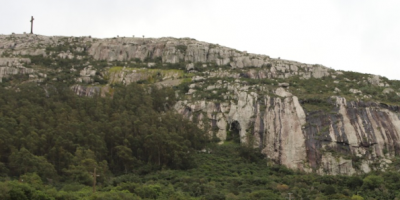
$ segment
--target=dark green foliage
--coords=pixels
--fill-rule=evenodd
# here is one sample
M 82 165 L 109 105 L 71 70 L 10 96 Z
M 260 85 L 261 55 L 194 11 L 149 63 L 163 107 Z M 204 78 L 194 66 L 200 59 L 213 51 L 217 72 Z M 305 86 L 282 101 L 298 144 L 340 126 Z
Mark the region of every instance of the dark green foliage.
M 182 70 L 186 70 L 186 63 L 182 62 L 178 62 L 180 63 L 167 63 L 163 64 L 163 67 L 161 68 L 166 69 L 175 69 Z
M 355 189 L 361 187 L 363 183 L 363 181 L 360 177 L 356 176 L 351 176 L 353 177 L 349 177 L 347 181 L 347 186 L 351 189 Z
M 152 62 L 156 63 L 157 64 L 161 64 L 162 62 L 162 57 L 157 57 L 153 58 L 149 57 L 146 57 L 144 60 L 145 63 Z
M 23 147 L 18 151 L 16 149 L 9 157 L 8 159 L 10 168 L 10 171 L 14 174 L 24 174 L 28 172 L 36 172 L 44 178 L 55 178 L 56 176 L 57 175 L 53 165 L 46 160 L 43 156 L 36 156 Z
M 322 111 L 320 110 L 327 112 L 332 111 L 333 107 L 334 109 L 334 105 L 333 103 L 329 103 L 329 100 L 327 99 L 311 98 L 307 98 L 309 99 L 300 99 L 300 102 L 303 108 L 307 111 Z
M 174 87 L 174 89 L 182 93 L 182 94 L 186 94 L 189 90 L 190 89 L 189 87 L 191 83 L 192 82 L 186 81 L 183 82 L 179 85 Z
M 197 153 L 192 156 L 197 164 L 195 168 L 184 170 L 167 170 L 155 171 L 141 175 L 136 172 L 113 178 L 109 181 L 97 186 L 97 192 L 93 195 L 91 187 L 76 183 L 59 183 L 57 189 L 41 182 L 40 178 L 34 174 L 27 174 L 20 177 L 23 182 L 13 181 L 0 181 L 0 198 L 5 199 L 129 199 L 225 199 L 272 199 L 276 200 L 289 198 L 288 193 L 292 194 L 292 199 L 350 199 L 358 194 L 365 199 L 393 199 L 399 195 L 399 184 L 400 176 L 395 172 L 386 172 L 378 174 L 371 174 L 352 176 L 322 176 L 314 174 L 307 174 L 294 171 L 278 165 L 270 165 L 266 159 L 260 159 L 250 162 L 244 157 L 240 156 L 241 144 L 228 143 L 221 145 L 210 144 L 207 148 L 211 153 Z
M 52 59 L 47 57 L 41 56 L 43 55 L 39 55 L 37 56 L 29 56 L 30 60 L 31 58 L 31 63 L 35 65 L 40 65 L 48 67 L 52 66 Z
M 261 79 L 253 79 L 247 78 L 243 78 L 240 80 L 246 81 L 248 84 L 253 85 L 271 85 L 275 84 L 276 86 L 277 82 L 275 80 L 267 79 L 269 78 Z
M 251 193 L 250 192 L 249 199 L 254 200 L 268 200 L 272 199 L 276 200 L 283 199 L 280 195 L 276 194 L 269 190 L 258 190 L 260 191 L 255 191 Z
M 194 166 L 192 155 L 196 149 L 202 148 L 205 143 L 204 133 L 194 124 L 190 123 L 181 116 L 169 111 L 175 102 L 174 90 L 168 89 L 159 90 L 154 87 L 149 90 L 135 84 L 125 87 L 115 88 L 114 98 L 89 98 L 76 96 L 68 88 L 58 87 L 47 87 L 47 94 L 41 87 L 26 85 L 20 87 L 21 92 L 16 92 L 0 88 L 0 154 L 0 173 L 17 176 L 30 172 L 37 172 L 43 179 L 47 178 L 56 179 L 59 175 L 63 179 L 67 179 L 89 185 L 93 179 L 90 174 L 96 166 L 99 176 L 98 182 L 104 182 L 109 173 L 119 174 L 131 172 L 134 168 L 141 169 L 144 174 L 160 168 L 185 169 Z
M 222 95 L 228 91 L 226 88 L 219 88 L 221 89 L 216 89 L 211 92 L 206 92 L 202 93 L 202 94 L 201 98 L 202 97 L 208 100 L 213 100 L 219 102 L 223 102 L 224 100 L 224 96 Z
M 334 187 L 331 185 L 327 185 L 323 188 L 322 192 L 326 195 L 332 195 L 336 193 L 335 187 Z
M 182 52 L 183 53 L 185 53 L 187 49 L 187 46 L 185 45 L 178 45 L 177 44 L 176 49 Z
M 354 72 L 342 72 L 343 74 L 338 75 L 334 78 L 330 76 L 319 78 L 313 78 L 305 79 L 299 76 L 295 76 L 285 79 L 277 80 L 280 82 L 286 82 L 290 83 L 289 91 L 298 97 L 307 112 L 322 111 L 328 112 L 332 110 L 333 106 L 329 99 L 332 96 L 340 96 L 345 97 L 347 101 L 350 101 L 360 99 L 364 101 L 374 101 L 383 102 L 392 105 L 400 105 L 400 97 L 395 92 L 383 93 L 383 87 L 371 84 L 368 80 L 371 75 Z M 381 80 L 387 81 L 395 90 L 400 87 L 400 81 L 390 81 L 382 77 Z M 360 90 L 362 94 L 354 94 L 350 92 L 350 89 L 355 89 Z M 339 89 L 335 93 L 335 88 Z M 258 83 L 262 83 L 261 79 Z M 253 83 L 257 85 L 257 82 Z
M 382 184 L 383 184 L 383 180 L 384 181 L 382 177 L 375 175 L 371 175 L 367 176 L 367 177 L 363 179 L 363 183 L 362 187 L 366 189 L 374 189 L 378 187 Z
M 79 40 L 83 40 L 83 38 L 79 38 L 77 37 L 75 38 L 70 39 L 68 38 L 64 38 L 59 41 L 61 41 L 64 43 L 60 44 L 54 44 L 51 46 L 47 46 L 46 49 L 45 48 L 47 54 L 52 54 L 55 56 L 59 53 L 64 52 L 68 52 L 72 53 L 77 56 L 87 56 L 88 54 L 86 50 L 87 50 L 90 45 L 90 42 L 84 43 L 81 41 Z M 78 51 L 78 48 L 82 49 Z
M 396 158 L 388 171 L 350 176 L 321 176 L 314 174 L 306 174 L 272 163 L 254 147 L 254 140 L 248 134 L 246 144 L 240 144 L 239 127 L 228 125 L 227 141 L 221 145 L 216 144 L 219 140 L 215 135 L 207 140 L 198 126 L 170 111 L 176 100 L 175 90 L 183 97 L 189 90 L 192 75 L 207 77 L 208 72 L 219 70 L 239 74 L 241 84 L 247 85 L 259 94 L 272 96 L 279 83 L 289 82 L 288 91 L 297 96 L 309 115 L 332 112 L 335 108 L 329 96 L 343 96 L 348 100 L 363 99 L 365 95 L 372 95 L 366 101 L 379 101 L 389 105 L 399 105 L 400 97 L 394 92 L 382 93 L 383 88 L 367 82 L 369 75 L 353 72 L 344 72 L 333 77 L 303 79 L 300 75 L 282 79 L 253 79 L 249 71 L 271 69 L 271 63 L 259 68 L 232 69 L 230 65 L 219 66 L 215 63 L 194 63 L 194 71 L 183 75 L 183 83 L 173 88 L 146 88 L 145 84 L 163 80 L 159 75 L 132 85 L 126 87 L 119 84 L 112 84 L 113 98 L 88 98 L 74 96 L 69 87 L 79 75 L 79 71 L 91 64 L 98 71 L 93 78 L 96 83 L 107 84 L 107 78 L 101 70 L 113 66 L 121 66 L 145 69 L 150 61 L 154 63 L 153 69 L 176 69 L 185 70 L 188 62 L 162 63 L 162 57 L 154 57 L 150 54 L 143 60 L 137 58 L 126 61 L 95 60 L 86 52 L 91 43 L 79 43 L 80 38 L 65 38 L 57 45 L 47 46 L 46 51 L 47 56 L 20 56 L 30 58 L 35 71 L 47 74 L 40 86 L 24 84 L 29 78 L 27 74 L 3 78 L 2 86 L 13 86 L 6 90 L 0 87 L 0 199 L 54 199 L 61 200 L 84 199 L 224 199 L 288 199 L 288 193 L 292 193 L 292 199 L 353 199 L 363 196 L 367 199 L 394 199 L 400 197 L 400 159 Z M 212 101 L 229 101 L 230 95 L 228 89 L 222 88 L 206 92 L 205 88 L 218 82 L 234 82 L 235 78 L 207 78 L 202 86 L 196 86 L 196 97 Z M 95 168 L 97 176 L 97 193 L 92 194 L 93 172 Z M 362 158 L 353 155 L 352 159 L 354 168 L 360 168 Z M 398 92 L 400 81 L 391 81 L 381 78 Z M 60 58 L 60 52 L 69 52 L 75 55 L 74 59 Z M 179 45 L 175 48 L 182 54 L 187 54 L 187 45 Z M 350 93 L 349 89 L 359 89 L 362 95 Z M 2 56 L 19 56 L 8 50 Z M 329 127 L 321 126 L 320 133 L 325 134 Z M 206 153 L 198 150 L 206 148 Z
M 98 76 L 94 76 L 94 82 L 98 82 L 100 84 L 104 85 L 108 83 L 108 80 L 106 80 L 102 78 L 101 78 Z

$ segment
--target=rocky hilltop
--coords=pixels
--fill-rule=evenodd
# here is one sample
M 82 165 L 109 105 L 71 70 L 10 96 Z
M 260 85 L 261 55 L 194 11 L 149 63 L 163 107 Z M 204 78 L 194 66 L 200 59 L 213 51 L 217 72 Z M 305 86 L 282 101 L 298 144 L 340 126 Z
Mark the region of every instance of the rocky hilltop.
M 79 96 L 112 96 L 115 84 L 124 85 L 132 83 L 155 85 L 159 87 L 173 87 L 176 91 L 177 103 L 173 106 L 176 111 L 196 123 L 212 137 L 217 138 L 221 143 L 238 141 L 252 145 L 257 148 L 273 162 L 295 169 L 322 174 L 350 174 L 368 172 L 374 169 L 384 170 L 400 152 L 400 82 L 374 75 L 334 70 L 318 64 L 308 64 L 239 51 L 234 49 L 189 38 L 136 38 L 118 37 L 107 39 L 98 39 L 90 37 L 75 37 L 47 36 L 24 34 L 0 35 L 0 80 L 3 87 L 18 90 L 18 85 L 32 82 L 44 87 L 54 84 L 65 84 Z

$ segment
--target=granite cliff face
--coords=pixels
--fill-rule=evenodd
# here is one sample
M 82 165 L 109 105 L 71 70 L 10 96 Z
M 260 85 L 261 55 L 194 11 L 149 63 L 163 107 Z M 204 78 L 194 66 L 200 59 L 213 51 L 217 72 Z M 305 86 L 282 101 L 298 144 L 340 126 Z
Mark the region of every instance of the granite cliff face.
M 223 142 L 237 136 L 242 143 L 250 142 L 272 161 L 290 168 L 323 174 L 350 174 L 367 172 L 373 169 L 383 170 L 391 163 L 390 159 L 400 154 L 400 109 L 399 104 L 400 84 L 382 77 L 351 72 L 338 71 L 319 65 L 308 64 L 239 51 L 231 48 L 187 38 L 132 38 L 118 37 L 110 39 L 97 39 L 89 37 L 51 37 L 22 34 L 0 35 L 0 77 L 5 87 L 31 82 L 42 84 L 64 83 L 78 95 L 85 96 L 112 96 L 114 84 L 128 85 L 132 83 L 155 84 L 159 87 L 175 87 L 178 101 L 174 106 L 175 110 L 203 128 L 210 137 L 214 135 Z M 20 82 L 10 81 L 14 75 L 28 76 Z
M 378 170 L 384 168 L 391 163 L 390 159 L 399 154 L 400 122 L 399 106 L 389 107 L 385 104 L 367 103 L 360 101 L 347 102 L 344 97 L 332 96 L 329 101 L 334 105 L 334 110 L 328 113 L 316 111 L 306 114 L 297 97 L 288 92 L 283 88 L 278 88 L 272 96 L 260 96 L 252 92 L 247 92 L 248 88 L 244 87 L 237 87 L 233 95 L 235 99 L 224 103 L 216 103 L 204 101 L 189 102 L 180 100 L 175 107 L 178 112 L 190 118 L 202 119 L 206 118 L 210 120 L 213 130 L 217 130 L 216 135 L 223 140 L 227 138 L 226 133 L 236 128 L 239 133 L 242 142 L 246 142 L 247 134 L 251 134 L 255 140 L 255 148 L 259 148 L 264 154 L 277 163 L 282 164 L 290 168 L 303 170 L 309 172 L 314 171 L 321 174 L 331 174 L 335 175 L 342 174 L 349 175 L 359 172 L 369 172 L 373 168 Z
M 248 93 L 247 88 L 236 85 L 235 90 L 234 99 L 227 103 L 216 103 L 201 101 L 190 103 L 186 101 L 181 101 L 176 104 L 175 109 L 180 113 L 190 118 L 195 117 L 199 119 L 207 118 L 212 120 L 213 130 L 218 130 L 216 135 L 223 140 L 227 139 L 226 131 L 237 131 L 242 142 L 246 142 L 250 134 L 254 137 L 254 141 L 255 148 L 260 148 L 263 153 L 273 160 L 280 164 L 283 164 L 291 168 L 299 168 L 304 169 L 303 165 L 306 158 L 306 153 L 305 138 L 303 132 L 302 127 L 306 122 L 306 117 L 304 111 L 300 105 L 297 97 L 293 96 L 282 88 L 277 89 L 276 94 L 283 95 L 278 97 L 264 96 L 260 96 L 256 93 L 252 92 Z
M 273 59 L 268 56 L 255 54 L 250 54 L 246 52 L 241 52 L 237 50 L 188 38 L 181 39 L 169 38 L 152 39 L 132 38 L 118 38 L 101 40 L 94 43 L 87 52 L 96 60 L 119 61 L 128 61 L 137 59 L 142 61 L 147 60 L 160 60 L 164 63 L 187 63 L 187 69 L 197 70 L 197 68 L 205 68 L 209 65 L 206 63 L 212 63 L 218 66 L 228 66 L 232 69 L 253 68 L 260 68 L 264 66 L 272 66 L 269 70 L 260 72 L 256 70 L 251 70 L 246 73 L 247 76 L 257 78 L 287 78 L 294 75 L 299 75 L 308 78 L 314 77 L 319 78 L 330 75 L 328 68 L 318 65 L 310 65 L 287 60 Z M 235 74 L 227 73 L 229 74 L 215 74 L 215 76 L 220 76 L 235 77 Z M 201 65 L 195 67 L 195 63 L 204 63 Z M 147 64 L 151 67 L 154 63 L 150 62 Z
M 369 172 L 372 168 L 379 169 L 392 162 L 389 159 L 397 155 L 399 151 L 400 117 L 398 106 L 390 107 L 385 104 L 380 104 L 368 102 L 356 101 L 347 102 L 345 98 L 335 96 L 331 99 L 335 106 L 335 113 L 326 114 L 318 113 L 307 117 L 307 122 L 311 124 L 304 130 L 307 137 L 307 147 L 309 162 L 313 168 L 319 165 L 326 166 L 319 171 L 334 174 L 350 174 L 354 173 L 354 168 L 359 169 L 365 172 Z M 332 153 L 341 152 L 345 155 L 350 154 L 354 155 L 359 158 L 363 158 L 361 162 L 356 167 L 352 161 L 341 156 L 340 160 L 332 158 L 331 154 L 322 154 L 321 149 Z

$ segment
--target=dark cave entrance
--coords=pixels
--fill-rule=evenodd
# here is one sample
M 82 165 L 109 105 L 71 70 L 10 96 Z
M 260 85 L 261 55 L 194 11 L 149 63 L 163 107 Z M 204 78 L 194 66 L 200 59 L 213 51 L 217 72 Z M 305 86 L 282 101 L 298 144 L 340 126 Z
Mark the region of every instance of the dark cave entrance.
M 238 121 L 234 121 L 230 124 L 230 128 L 227 135 L 227 141 L 232 141 L 236 143 L 240 143 L 240 129 L 241 131 L 240 123 Z

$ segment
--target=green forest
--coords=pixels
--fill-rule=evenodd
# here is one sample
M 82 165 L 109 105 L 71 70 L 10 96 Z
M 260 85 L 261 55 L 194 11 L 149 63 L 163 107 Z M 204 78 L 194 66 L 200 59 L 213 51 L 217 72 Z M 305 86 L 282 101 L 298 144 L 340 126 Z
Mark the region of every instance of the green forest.
M 215 137 L 209 137 L 193 123 L 171 110 L 175 102 L 175 91 L 171 88 L 159 88 L 136 84 L 127 86 L 113 85 L 113 97 L 81 97 L 76 95 L 65 85 L 51 85 L 24 84 L 17 88 L 0 89 L 0 199 L 21 200 L 64 200 L 87 199 L 93 200 L 144 199 L 216 199 L 324 199 L 391 199 L 400 198 L 400 174 L 397 172 L 400 160 L 395 160 L 387 172 L 374 172 L 352 176 L 322 176 L 294 171 L 272 163 L 249 144 L 241 145 L 232 139 L 219 146 Z

